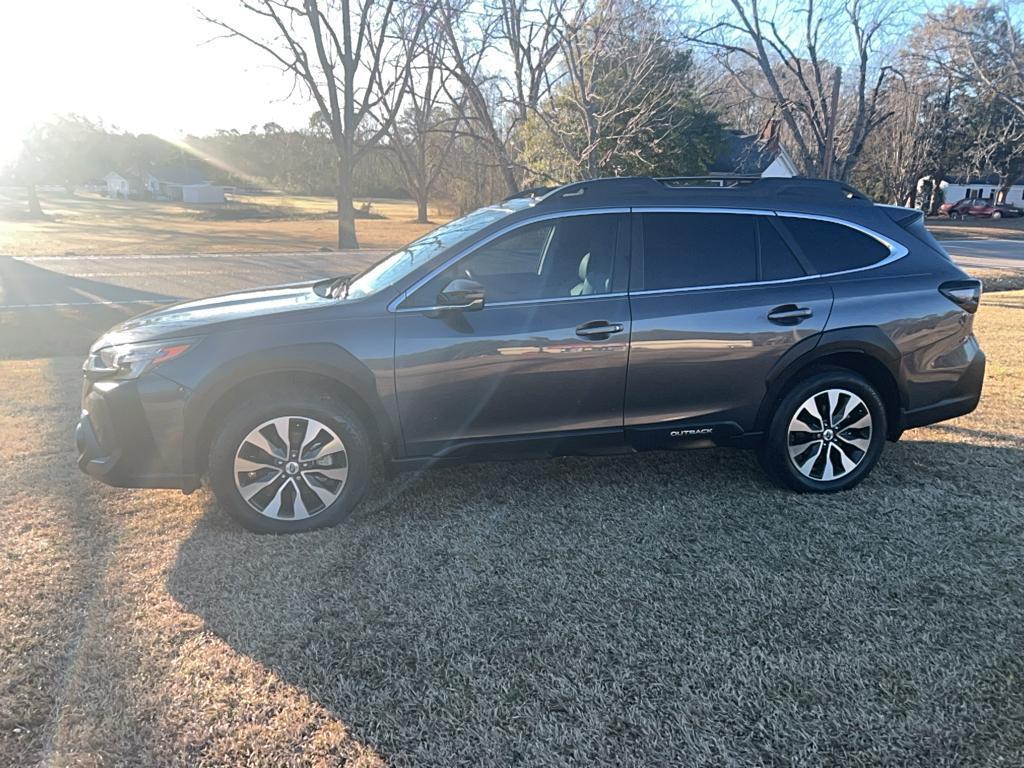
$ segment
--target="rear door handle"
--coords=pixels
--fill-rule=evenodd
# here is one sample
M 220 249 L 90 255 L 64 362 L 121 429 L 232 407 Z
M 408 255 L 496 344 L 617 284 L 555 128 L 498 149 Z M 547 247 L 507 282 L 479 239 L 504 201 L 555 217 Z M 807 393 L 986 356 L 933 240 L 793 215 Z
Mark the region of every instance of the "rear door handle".
M 606 337 L 612 334 L 621 332 L 623 329 L 623 324 L 611 323 L 601 320 L 587 322 L 576 327 L 576 335 L 583 337 Z
M 813 312 L 811 308 L 807 307 L 799 307 L 793 304 L 789 304 L 776 307 L 768 313 L 767 318 L 772 322 L 784 325 L 794 325 L 813 316 Z

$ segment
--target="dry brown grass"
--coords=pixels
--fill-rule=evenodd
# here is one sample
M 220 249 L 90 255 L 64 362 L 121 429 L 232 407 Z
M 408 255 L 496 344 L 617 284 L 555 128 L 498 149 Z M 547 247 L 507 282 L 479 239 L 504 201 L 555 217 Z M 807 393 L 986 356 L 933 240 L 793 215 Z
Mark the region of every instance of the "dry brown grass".
M 1024 292 L 988 295 L 977 325 L 989 362 L 983 405 L 969 417 L 913 432 L 887 450 L 873 475 L 853 492 L 824 498 L 791 495 L 768 486 L 746 452 L 712 451 L 457 468 L 398 478 L 353 522 L 328 532 L 281 538 L 249 536 L 223 519 L 206 494 L 111 490 L 88 481 L 74 469 L 70 430 L 77 410 L 77 359 L 0 362 L 0 429 L 4 435 L 0 503 L 0 765 L 494 765 L 1024 765 L 1024 401 Z
M 208 211 L 176 203 L 109 199 L 95 195 L 83 195 L 73 198 L 54 194 L 42 196 L 42 204 L 48 219 L 28 221 L 19 215 L 24 203 L 0 192 L 0 256 L 24 256 L 76 254 L 130 254 L 315 251 L 336 246 L 336 222 L 327 217 L 335 202 L 327 198 L 274 195 L 239 197 L 239 202 L 268 211 L 268 217 L 236 220 L 207 219 Z M 357 236 L 363 248 L 396 248 L 416 238 L 448 218 L 446 211 L 431 209 L 432 225 L 417 224 L 415 205 L 412 201 L 372 200 L 372 212 L 385 218 L 357 219 Z

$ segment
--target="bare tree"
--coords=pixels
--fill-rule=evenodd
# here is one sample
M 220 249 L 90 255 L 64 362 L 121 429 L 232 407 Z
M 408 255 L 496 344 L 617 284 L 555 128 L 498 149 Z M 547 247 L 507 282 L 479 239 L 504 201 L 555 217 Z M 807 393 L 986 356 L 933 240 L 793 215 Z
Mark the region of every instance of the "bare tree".
M 697 137 L 696 125 L 707 114 L 699 110 L 683 108 L 692 91 L 691 58 L 673 42 L 662 6 L 649 0 L 597 0 L 560 13 L 562 31 L 560 47 L 560 83 L 552 89 L 551 96 L 536 107 L 536 121 L 544 127 L 539 149 L 527 151 L 533 173 L 551 182 L 568 178 L 594 178 L 607 173 L 647 173 L 660 168 L 664 159 L 673 167 L 687 154 L 679 140 L 683 136 Z M 560 168 L 550 157 L 564 157 L 570 167 Z M 553 153 L 548 146 L 550 142 L 558 149 Z M 717 122 L 711 126 L 717 137 Z
M 352 174 L 355 165 L 365 152 L 377 145 L 390 128 L 411 82 L 408 63 L 401 60 L 401 47 L 393 32 L 396 10 L 396 0 L 240 0 L 240 5 L 252 19 L 252 29 L 221 19 L 202 17 L 226 31 L 225 37 L 240 38 L 266 52 L 313 99 L 324 118 L 337 156 L 338 248 L 358 248 L 354 222 Z M 427 13 L 422 9 L 409 34 L 416 40 Z M 390 108 L 379 109 L 386 102 Z
M 516 162 L 512 141 L 515 131 L 528 117 L 546 93 L 550 83 L 550 69 L 559 51 L 560 30 L 558 20 L 568 0 L 499 0 L 495 3 L 479 6 L 467 0 L 440 0 L 438 8 L 438 24 L 446 42 L 443 63 L 455 80 L 460 94 L 453 96 L 453 102 L 464 105 L 461 117 L 474 136 L 488 147 L 501 174 L 508 192 L 518 191 L 523 171 Z M 487 59 L 490 54 L 507 59 L 509 65 L 492 72 L 488 70 Z
M 945 116 L 941 109 L 943 104 L 949 106 L 949 90 L 932 91 L 927 87 L 931 83 L 902 74 L 889 87 L 887 97 L 887 105 L 892 113 L 884 132 L 876 132 L 867 141 L 855 174 L 858 184 L 875 197 L 895 204 L 917 206 L 918 180 L 937 171 L 937 154 L 945 137 L 942 130 Z
M 928 16 L 933 31 L 931 48 L 922 55 L 961 82 L 972 86 L 982 97 L 1001 101 L 1024 118 L 1024 31 L 1019 23 L 1015 23 L 1009 0 L 994 2 L 981 1 L 974 5 L 950 5 L 941 12 Z
M 457 138 L 463 103 L 450 104 L 447 99 L 450 71 L 441 65 L 444 57 L 444 38 L 436 24 L 428 24 L 418 43 L 412 34 L 403 34 L 403 60 L 411 63 L 412 83 L 408 93 L 408 105 L 391 124 L 388 133 L 389 147 L 393 151 L 408 187 L 417 204 L 417 222 L 428 223 L 428 202 Z M 418 20 L 406 18 L 402 29 Z M 391 111 L 385 100 L 385 111 Z
M 729 0 L 730 11 L 701 25 L 690 38 L 712 53 L 731 76 L 733 84 L 753 99 L 766 100 L 784 124 L 785 137 L 803 174 L 847 180 L 871 133 L 893 114 L 884 104 L 885 87 L 892 71 L 881 52 L 883 33 L 900 9 L 892 0 L 799 0 L 794 4 L 781 0 Z M 750 64 L 756 68 L 760 78 L 750 80 Z M 844 39 L 836 31 L 849 30 Z M 841 68 L 848 63 L 846 77 Z

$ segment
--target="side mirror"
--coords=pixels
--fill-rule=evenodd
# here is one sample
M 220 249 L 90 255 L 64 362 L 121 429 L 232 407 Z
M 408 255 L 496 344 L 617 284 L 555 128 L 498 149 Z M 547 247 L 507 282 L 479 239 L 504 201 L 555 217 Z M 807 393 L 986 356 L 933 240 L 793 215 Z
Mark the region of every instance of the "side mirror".
M 439 294 L 437 298 L 438 306 L 447 309 L 469 311 L 478 311 L 483 309 L 485 301 L 485 290 L 483 286 L 474 280 L 463 278 L 455 278 Z

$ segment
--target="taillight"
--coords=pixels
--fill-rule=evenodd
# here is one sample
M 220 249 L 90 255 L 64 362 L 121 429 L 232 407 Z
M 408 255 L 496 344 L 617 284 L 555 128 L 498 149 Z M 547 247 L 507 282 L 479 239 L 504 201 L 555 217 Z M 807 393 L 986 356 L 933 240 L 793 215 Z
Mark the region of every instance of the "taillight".
M 969 313 L 974 313 L 978 308 L 982 292 L 982 285 L 979 280 L 970 279 L 943 282 L 939 287 L 939 291 L 947 298 Z

